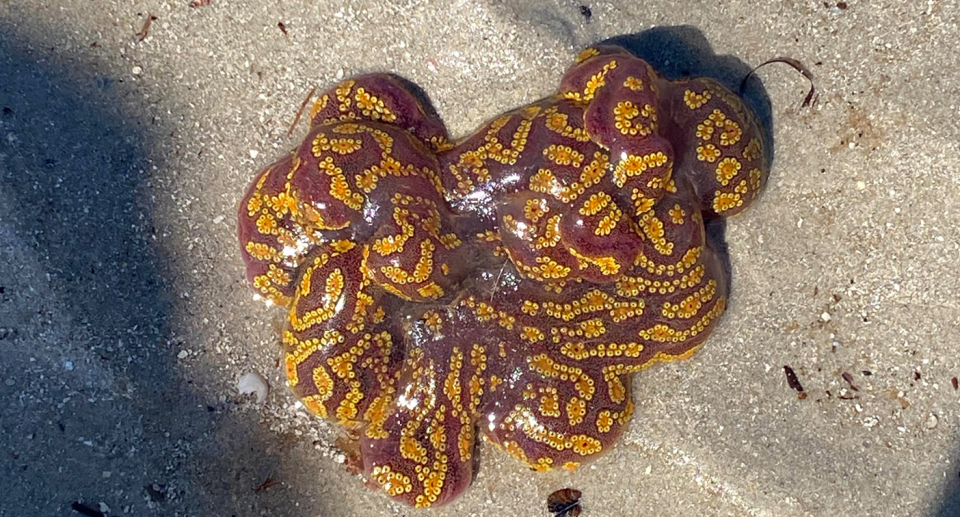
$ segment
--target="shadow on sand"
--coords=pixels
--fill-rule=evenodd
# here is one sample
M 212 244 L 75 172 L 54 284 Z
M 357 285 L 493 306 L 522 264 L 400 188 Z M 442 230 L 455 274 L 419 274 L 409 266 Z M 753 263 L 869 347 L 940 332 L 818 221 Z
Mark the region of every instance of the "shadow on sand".
M 65 515 L 74 500 L 107 501 L 118 514 L 128 503 L 133 514 L 146 515 L 148 504 L 164 515 L 255 515 L 307 511 L 312 505 L 280 489 L 258 495 L 253 489 L 280 465 L 261 437 L 256 414 L 223 411 L 211 394 L 198 393 L 177 369 L 174 300 L 168 261 L 153 239 L 164 232 L 151 217 L 150 196 L 165 197 L 154 189 L 147 157 L 151 145 L 149 132 L 139 120 L 119 108 L 120 79 L 101 77 L 87 83 L 75 78 L 88 75 L 38 58 L 22 37 L 0 34 L 0 138 L 0 191 L 15 204 L 10 210 L 18 242 L 24 242 L 49 276 L 49 286 L 66 307 L 67 321 L 54 323 L 71 330 L 62 347 L 80 346 L 95 359 L 76 367 L 87 372 L 101 372 L 111 394 L 87 406 L 87 396 L 75 397 L 65 408 L 49 403 L 0 415 L 5 453 L 0 464 L 0 492 L 6 494 L 0 506 L 21 515 Z M 1 343 L 0 350 L 10 358 L 62 354 L 41 341 L 42 329 Z M 92 387 L 63 374 L 62 361 L 59 371 L 51 369 L 32 376 L 84 395 Z M 94 439 L 84 447 L 77 438 Z
M 715 54 L 701 31 L 691 26 L 664 26 L 649 29 L 635 34 L 616 36 L 599 43 L 620 45 L 650 64 L 667 79 L 674 80 L 687 77 L 706 77 L 713 78 L 735 93 L 739 93 L 757 116 L 761 127 L 768 163 L 773 164 L 775 145 L 773 131 L 771 102 L 761 81 L 754 75 L 747 80 L 741 93 L 741 84 L 753 68 L 734 56 Z M 717 252 L 726 277 L 728 292 L 732 292 L 732 270 L 725 237 L 726 219 L 706 220 L 706 236 L 708 245 Z
M 668 26 L 654 28 L 632 35 L 614 37 L 603 42 L 621 45 L 648 62 L 662 74 L 670 79 L 700 76 L 712 77 L 734 92 L 738 92 L 743 80 L 753 67 L 732 56 L 715 55 L 707 40 L 699 30 L 690 26 Z M 746 83 L 742 96 L 758 117 L 765 137 L 768 159 L 773 164 L 775 146 L 774 142 L 771 102 L 760 79 L 754 75 Z M 960 479 L 955 475 L 946 483 L 944 499 L 939 510 L 934 515 L 938 517 L 960 517 Z M 730 265 L 724 235 L 726 225 L 724 220 L 707 221 L 707 237 L 712 247 L 718 251 L 730 282 Z

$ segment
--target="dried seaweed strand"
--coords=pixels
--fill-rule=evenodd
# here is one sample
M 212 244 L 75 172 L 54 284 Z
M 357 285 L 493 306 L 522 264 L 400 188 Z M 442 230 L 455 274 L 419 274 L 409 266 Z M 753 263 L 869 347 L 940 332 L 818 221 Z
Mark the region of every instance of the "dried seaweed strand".
M 792 67 L 809 80 L 811 87 L 800 108 L 804 108 L 810 106 L 815 102 L 816 92 L 814 76 L 810 70 L 797 59 L 786 57 L 777 57 L 766 61 L 756 67 L 749 73 L 745 76 L 741 83 L 739 92 L 742 97 L 745 90 L 747 80 L 759 69 L 767 65 L 774 63 L 783 63 Z
M 313 96 L 315 92 L 316 87 L 314 85 L 300 106 L 292 123 L 288 131 L 288 136 L 292 135 L 293 132 L 299 122 L 307 104 Z

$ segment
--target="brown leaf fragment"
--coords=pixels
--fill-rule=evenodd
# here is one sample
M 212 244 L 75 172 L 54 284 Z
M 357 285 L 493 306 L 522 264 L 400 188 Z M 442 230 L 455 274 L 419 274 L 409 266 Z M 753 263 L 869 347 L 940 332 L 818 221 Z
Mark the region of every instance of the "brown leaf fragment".
M 853 382 L 853 377 L 850 373 L 846 372 L 843 372 L 841 376 L 848 384 L 850 388 L 851 389 L 855 391 L 859 391 L 859 389 Z
M 786 376 L 789 387 L 799 392 L 803 392 L 804 390 L 796 375 L 796 374 L 792 367 L 786 365 L 782 367 Z
M 254 489 L 254 492 L 258 494 L 265 492 L 268 489 L 278 483 L 275 479 L 271 477 L 267 477 L 264 482 Z
M 581 513 L 580 498 L 582 494 L 579 490 L 571 488 L 565 488 L 556 491 L 550 494 L 547 499 L 547 509 L 557 517 L 578 517 Z
M 957 377 L 953 377 L 951 380 L 952 385 L 955 390 L 956 390 L 960 389 L 960 382 Z
M 289 36 L 286 25 L 281 21 L 277 23 L 278 27 L 284 35 L 285 37 L 289 38 Z
M 140 31 L 136 34 L 139 38 L 138 42 L 143 42 L 148 35 L 153 21 L 158 18 L 151 13 L 148 13 L 147 17 L 144 22 Z

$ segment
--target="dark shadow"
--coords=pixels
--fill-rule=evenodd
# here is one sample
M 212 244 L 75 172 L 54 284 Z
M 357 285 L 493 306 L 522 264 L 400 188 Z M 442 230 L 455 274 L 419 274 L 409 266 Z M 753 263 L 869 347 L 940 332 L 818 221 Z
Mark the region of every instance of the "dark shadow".
M 938 511 L 934 513 L 934 517 L 960 517 L 960 471 L 956 468 L 957 462 L 957 456 L 955 452 L 953 460 L 949 463 L 954 466 L 952 473 L 948 471 L 948 480 L 945 487 L 944 498 Z
M 712 219 L 704 221 L 705 239 L 706 245 L 715 252 L 720 263 L 721 270 L 723 271 L 726 291 L 728 295 L 733 292 L 732 271 L 732 267 L 729 254 L 729 250 L 725 236 L 727 223 L 726 219 Z
M 754 68 L 734 56 L 715 54 L 711 46 L 701 31 L 691 26 L 665 26 L 652 28 L 636 34 L 616 36 L 600 43 L 620 45 L 649 63 L 666 78 L 672 80 L 687 77 L 706 77 L 713 78 L 735 93 L 739 93 L 758 117 L 763 135 L 768 163 L 773 163 L 775 145 L 773 131 L 772 106 L 762 82 L 756 75 L 750 76 L 745 85 L 744 90 L 740 92 L 741 83 Z
M 390 77 L 398 83 L 405 89 L 411 93 L 420 103 L 428 117 L 432 119 L 441 120 L 441 118 L 429 96 L 425 90 L 417 84 L 410 80 L 402 76 L 390 73 Z
M 734 56 L 715 54 L 701 31 L 691 26 L 666 26 L 652 28 L 636 34 L 617 36 L 599 43 L 620 45 L 649 63 L 666 78 L 672 80 L 688 77 L 708 77 L 716 80 L 733 92 L 740 94 L 757 116 L 764 140 L 767 163 L 772 164 L 775 150 L 773 130 L 771 102 L 760 79 L 753 75 L 744 83 L 744 90 L 740 92 L 741 85 L 753 68 Z M 732 293 L 732 269 L 725 237 L 726 219 L 706 220 L 705 228 L 707 245 L 716 251 L 725 275 L 728 293 Z
M 121 79 L 106 76 L 86 84 L 73 78 L 86 76 L 82 71 L 64 69 L 40 58 L 15 30 L 2 30 L 0 42 L 0 191 L 15 202 L 12 211 L 17 240 L 28 244 L 68 317 L 52 323 L 71 330 L 65 347 L 84 346 L 100 364 L 78 364 L 76 369 L 99 373 L 111 395 L 88 401 L 96 387 L 64 373 L 63 365 L 18 376 L 18 384 L 73 390 L 73 397 L 61 407 L 44 399 L 45 392 L 21 392 L 41 402 L 0 416 L 0 444 L 4 450 L 0 462 L 0 515 L 8 510 L 17 515 L 67 515 L 72 501 L 106 501 L 116 514 L 149 515 L 287 515 L 311 508 L 295 499 L 256 494 L 253 489 L 280 466 L 277 455 L 265 451 L 255 414 L 224 411 L 211 396 L 197 393 L 175 365 L 180 347 L 169 323 L 175 316 L 169 262 L 154 241 L 165 232 L 151 217 L 151 196 L 167 198 L 162 188 L 155 189 L 147 157 L 151 144 L 146 122 L 121 110 Z M 30 321 L 17 338 L 0 343 L 7 360 L 63 353 L 52 346 L 42 350 L 43 324 Z

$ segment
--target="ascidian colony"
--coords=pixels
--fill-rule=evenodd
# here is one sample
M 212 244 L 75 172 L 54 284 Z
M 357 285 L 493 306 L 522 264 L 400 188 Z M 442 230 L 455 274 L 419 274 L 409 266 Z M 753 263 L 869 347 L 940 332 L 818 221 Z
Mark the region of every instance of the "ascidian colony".
M 724 311 L 728 284 L 716 252 L 705 239 L 704 221 L 745 211 L 763 187 L 770 166 L 756 118 L 739 97 L 709 78 L 667 81 L 646 63 L 618 46 L 586 48 L 563 77 L 557 94 L 499 116 L 460 141 L 451 141 L 441 120 L 431 116 L 405 81 L 378 73 L 349 79 L 322 94 L 311 109 L 309 133 L 301 145 L 256 175 L 239 208 L 239 236 L 250 282 L 261 297 L 289 311 L 282 339 L 288 384 L 307 409 L 358 434 L 363 474 L 393 499 L 414 507 L 440 506 L 460 496 L 472 482 L 479 435 L 534 470 L 576 469 L 613 446 L 632 416 L 631 375 L 656 362 L 690 357 L 703 343 Z

